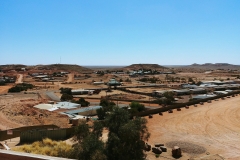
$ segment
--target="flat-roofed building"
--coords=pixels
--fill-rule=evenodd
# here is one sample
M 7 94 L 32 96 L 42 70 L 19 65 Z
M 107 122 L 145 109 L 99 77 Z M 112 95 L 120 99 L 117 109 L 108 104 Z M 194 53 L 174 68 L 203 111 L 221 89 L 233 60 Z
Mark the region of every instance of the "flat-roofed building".
M 206 99 L 207 98 L 214 97 L 217 95 L 215 94 L 201 94 L 203 95 L 198 95 L 193 97 L 192 99 L 195 100 Z
M 203 88 L 198 88 L 194 89 L 190 89 L 191 93 L 194 94 L 203 94 L 207 93 L 207 90 Z
M 177 95 L 189 95 L 190 94 L 190 90 L 186 89 L 181 89 L 183 90 L 173 90 L 173 92 Z

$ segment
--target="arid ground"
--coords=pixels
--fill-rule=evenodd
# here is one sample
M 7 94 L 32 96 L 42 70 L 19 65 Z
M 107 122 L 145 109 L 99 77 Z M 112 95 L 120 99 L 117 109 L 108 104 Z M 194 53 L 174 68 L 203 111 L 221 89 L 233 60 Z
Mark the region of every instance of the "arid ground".
M 175 144 L 183 144 L 182 148 L 186 147 L 191 148 L 195 148 L 197 144 L 200 149 L 197 148 L 188 153 L 183 153 L 187 157 L 197 157 L 209 154 L 213 155 L 217 154 L 221 154 L 225 158 L 234 160 L 240 159 L 240 145 L 239 147 L 240 139 L 240 96 L 238 95 L 237 97 L 233 97 L 222 100 L 214 101 L 211 103 L 206 103 L 203 105 L 198 105 L 197 107 L 191 106 L 187 109 L 185 108 L 180 111 L 175 110 L 171 113 L 164 112 L 162 116 L 160 115 L 153 115 L 152 120 L 147 117 L 148 121 L 148 125 L 151 136 L 149 142 L 150 144 L 159 143 L 163 143 L 168 146 Z M 150 155 L 151 159 L 154 157 Z

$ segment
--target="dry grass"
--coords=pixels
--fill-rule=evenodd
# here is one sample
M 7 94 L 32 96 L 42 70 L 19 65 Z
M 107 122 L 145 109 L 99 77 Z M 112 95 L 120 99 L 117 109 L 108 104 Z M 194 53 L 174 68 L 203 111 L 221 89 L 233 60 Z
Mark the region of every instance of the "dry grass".
M 58 141 L 54 141 L 48 138 L 47 138 L 42 141 L 38 141 L 33 143 L 34 144 L 26 145 L 26 144 L 22 146 L 14 148 L 12 150 L 20 152 L 23 152 L 37 154 L 46 155 L 50 156 L 59 157 L 69 158 L 71 153 L 72 153 L 72 146 L 65 143 L 66 142 Z

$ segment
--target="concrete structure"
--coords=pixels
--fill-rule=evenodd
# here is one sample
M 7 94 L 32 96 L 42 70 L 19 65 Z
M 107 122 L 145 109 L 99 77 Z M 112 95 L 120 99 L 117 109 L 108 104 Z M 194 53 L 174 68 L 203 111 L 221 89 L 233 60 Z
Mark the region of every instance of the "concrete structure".
M 36 154 L 34 154 L 19 152 L 7 150 L 0 150 L 0 159 L 3 160 L 71 160 L 71 159 L 56 157 L 47 156 Z

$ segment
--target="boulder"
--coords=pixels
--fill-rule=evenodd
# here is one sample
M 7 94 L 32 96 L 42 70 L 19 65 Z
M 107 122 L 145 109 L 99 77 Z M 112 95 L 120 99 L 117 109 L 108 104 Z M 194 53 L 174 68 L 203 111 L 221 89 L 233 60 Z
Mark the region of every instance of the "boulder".
M 176 146 L 174 146 L 172 150 L 172 156 L 175 157 L 181 157 L 182 155 L 182 151 L 181 151 L 180 147 Z
M 167 148 L 164 146 L 160 146 L 160 148 L 162 151 L 163 152 L 167 152 Z
M 145 143 L 144 150 L 146 151 L 150 151 L 151 149 L 151 145 L 150 145 L 147 143 Z
M 162 152 L 162 150 L 158 147 L 153 147 L 152 150 L 153 153 L 157 154 L 161 154 Z
M 157 147 L 164 146 L 164 144 L 160 143 L 155 143 L 154 146 Z

